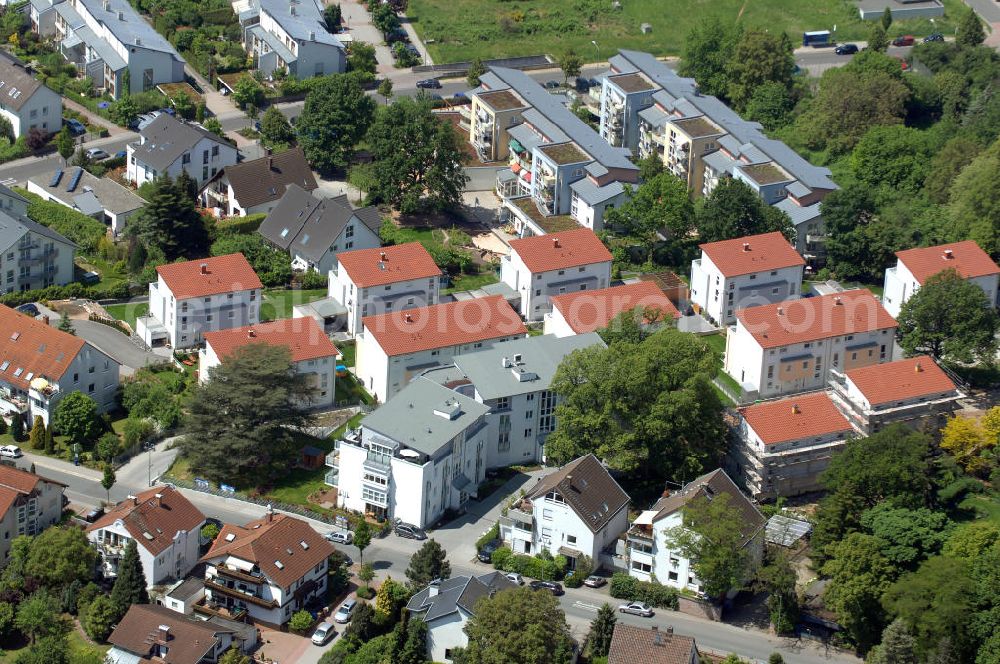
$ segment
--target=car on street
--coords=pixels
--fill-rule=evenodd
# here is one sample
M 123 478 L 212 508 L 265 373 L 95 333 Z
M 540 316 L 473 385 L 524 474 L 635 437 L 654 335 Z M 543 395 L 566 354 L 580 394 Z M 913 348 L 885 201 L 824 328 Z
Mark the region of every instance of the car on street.
M 352 544 L 354 535 L 351 531 L 333 531 L 324 536 L 327 540 L 333 543 L 346 544 Z
M 325 645 L 327 642 L 336 637 L 337 633 L 333 624 L 326 622 L 322 622 L 315 630 L 311 638 L 312 643 L 319 646 Z
M 859 49 L 857 45 L 852 43 L 838 45 L 834 50 L 835 54 L 840 55 L 852 55 L 858 53 Z
M 495 539 L 484 544 L 477 554 L 477 558 L 480 562 L 489 563 L 491 562 L 493 553 L 503 545 L 500 539 Z
M 436 79 L 422 79 L 415 84 L 418 89 L 440 89 L 442 86 L 440 82 Z
M 548 581 L 536 580 L 530 582 L 529 587 L 534 591 L 547 590 L 556 596 L 560 596 L 564 594 L 564 591 L 560 583 Z
M 903 35 L 896 38 L 892 40 L 892 46 L 900 47 L 905 46 L 911 46 L 915 43 L 915 38 L 911 35 Z
M 357 604 L 357 600 L 349 599 L 343 602 L 334 615 L 334 621 L 337 623 L 344 624 L 350 622 Z
M 418 540 L 422 540 L 426 539 L 426 535 L 422 529 L 414 525 L 402 522 L 397 522 L 394 527 L 395 534 L 400 537 Z
M 653 609 L 647 604 L 643 602 L 631 602 L 625 604 L 619 605 L 618 610 L 621 613 L 627 613 L 644 617 L 652 617 L 654 613 Z
M 86 127 L 82 123 L 75 119 L 71 118 L 64 118 L 63 121 L 64 126 L 67 126 L 72 134 L 76 136 L 82 135 L 86 133 Z
M 945 41 L 943 34 L 939 32 L 935 32 L 923 38 L 923 43 L 941 42 Z
M 19 447 L 15 445 L 5 445 L 0 448 L 0 456 L 4 457 L 15 458 L 19 458 L 24 455 Z
M 593 588 L 597 588 L 601 587 L 607 583 L 607 579 L 603 577 L 595 575 L 590 575 L 585 579 L 583 583 L 587 586 Z
M 560 87 L 560 83 L 555 80 L 549 80 L 544 83 L 544 87 L 548 89 L 555 89 Z
M 125 150 L 118 150 L 120 151 L 116 152 L 114 156 L 116 159 L 120 158 L 124 159 L 127 155 L 127 151 Z
M 86 152 L 88 158 L 93 161 L 98 161 L 106 159 L 110 157 L 108 153 L 102 149 L 98 148 L 89 148 Z
M 525 585 L 524 579 L 521 574 L 514 572 L 510 572 L 505 574 L 506 578 L 513 583 L 519 586 Z
M 85 513 L 83 516 L 84 521 L 90 523 L 94 523 L 103 516 L 105 512 L 103 508 L 97 507 Z
M 36 305 L 32 303 L 27 303 L 16 307 L 16 311 L 34 317 L 38 316 L 40 312 Z

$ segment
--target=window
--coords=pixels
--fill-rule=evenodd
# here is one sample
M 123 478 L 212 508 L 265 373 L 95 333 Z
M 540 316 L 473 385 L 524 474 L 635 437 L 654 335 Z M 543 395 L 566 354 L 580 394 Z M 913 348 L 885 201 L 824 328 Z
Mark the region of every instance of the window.
M 509 397 L 501 397 L 496 400 L 496 404 L 494 408 L 495 411 L 506 411 L 510 409 L 510 401 Z
M 95 392 L 95 385 L 94 383 L 90 383 L 88 387 L 88 392 L 92 394 L 93 393 Z
M 219 154 L 219 147 L 220 146 L 216 145 L 212 147 L 212 152 L 211 150 L 212 157 L 217 157 Z
M 576 536 L 572 535 L 567 535 L 567 543 L 570 544 L 576 544 L 577 540 Z
M 527 428 L 524 433 L 524 437 L 526 438 L 530 438 L 531 437 L 533 433 L 533 429 L 531 428 Z
M 190 153 L 184 153 L 182 156 L 182 165 L 186 165 L 191 163 L 191 158 Z
M 632 561 L 632 569 L 636 571 L 648 574 L 652 572 L 652 566 L 651 564 L 638 561 Z
M 543 512 L 542 516 L 544 520 L 552 520 L 553 518 L 553 510 L 548 508 L 543 508 Z
M 668 574 L 668 579 L 672 581 L 676 581 L 678 578 L 678 573 L 675 571 L 669 571 Z
M 203 154 L 203 164 L 207 164 L 209 160 L 209 151 L 204 149 Z
M 529 420 L 533 418 L 534 414 L 534 410 L 527 410 L 525 414 L 525 419 Z
M 526 395 L 526 401 L 534 401 L 535 395 L 534 393 L 530 393 Z

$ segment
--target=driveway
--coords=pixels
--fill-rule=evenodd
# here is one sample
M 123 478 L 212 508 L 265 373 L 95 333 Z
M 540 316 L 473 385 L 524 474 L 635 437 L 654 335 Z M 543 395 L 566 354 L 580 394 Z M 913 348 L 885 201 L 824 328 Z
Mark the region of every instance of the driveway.
M 73 319 L 72 325 L 77 336 L 83 339 L 121 364 L 122 368 L 121 374 L 125 376 L 131 375 L 138 369 L 148 365 L 163 362 L 165 358 L 142 349 L 133 342 L 131 338 L 116 329 L 106 325 L 85 319 Z M 36 303 L 40 313 L 49 315 L 50 326 L 57 327 L 60 321 L 60 315 L 40 304 Z

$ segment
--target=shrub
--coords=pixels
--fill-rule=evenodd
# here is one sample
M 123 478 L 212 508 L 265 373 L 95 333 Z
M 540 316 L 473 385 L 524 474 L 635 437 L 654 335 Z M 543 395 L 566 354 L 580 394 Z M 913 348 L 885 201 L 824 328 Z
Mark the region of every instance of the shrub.
M 476 545 L 477 551 L 490 542 L 499 538 L 499 522 L 495 522 L 491 528 L 482 536 L 477 540 Z
M 293 614 L 289 622 L 289 629 L 294 632 L 302 634 L 306 632 L 313 625 L 313 617 L 307 610 L 300 610 Z
M 99 300 L 110 299 L 123 299 L 129 296 L 128 284 L 121 282 L 111 287 L 89 287 L 77 282 L 62 286 L 51 286 L 46 288 L 26 291 L 17 291 L 0 296 L 0 303 L 13 307 L 30 302 L 80 298 Z
M 299 283 L 303 289 L 310 290 L 324 288 L 328 285 L 328 280 L 327 276 L 313 270 L 309 270 L 299 275 L 298 279 Z
M 26 192 L 18 192 L 29 199 L 28 214 L 29 218 L 65 236 L 76 244 L 84 251 L 96 251 L 101 238 L 106 237 L 106 228 L 103 223 L 80 212 L 57 203 L 43 200 L 36 195 Z
M 612 597 L 629 601 L 642 601 L 658 608 L 666 608 L 676 610 L 678 605 L 678 593 L 676 589 L 657 583 L 641 581 L 630 576 L 626 573 L 621 572 L 613 574 L 609 588 L 609 592 Z
M 550 554 L 546 556 L 547 552 L 534 556 L 515 554 L 507 547 L 501 547 L 492 554 L 491 561 L 495 568 L 507 572 L 515 572 L 532 578 L 551 581 L 563 579 L 567 562 L 564 556 L 559 555 L 553 558 Z
M 243 217 L 232 217 L 225 219 L 217 220 L 216 227 L 219 232 L 225 232 L 239 234 L 250 234 L 256 232 L 267 215 L 264 212 Z

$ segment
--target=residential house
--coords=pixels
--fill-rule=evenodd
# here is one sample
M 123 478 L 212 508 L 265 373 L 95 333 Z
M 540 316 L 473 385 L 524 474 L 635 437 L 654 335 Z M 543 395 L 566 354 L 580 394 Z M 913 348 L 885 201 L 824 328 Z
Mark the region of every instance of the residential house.
M 805 261 L 779 231 L 700 245 L 702 258 L 692 261 L 690 284 L 690 298 L 693 305 L 710 320 L 724 326 L 736 323 L 735 311 L 742 308 L 799 299 Z
M 125 664 L 129 662 L 163 662 L 171 664 L 202 664 L 218 662 L 229 649 L 234 647 L 245 653 L 250 653 L 256 643 L 256 633 L 253 627 L 230 621 L 202 620 L 185 616 L 162 606 L 153 604 L 133 604 L 115 627 L 108 639 L 111 646 L 107 653 L 105 661 L 109 664 Z
M 336 472 L 329 473 L 327 481 L 337 487 L 338 506 L 378 518 L 397 519 L 423 528 L 434 524 L 449 510 L 460 510 L 477 492 L 486 472 L 486 415 L 490 408 L 469 397 L 419 376 L 391 399 L 361 421 L 360 433 L 349 436 L 340 441 L 332 459 Z
M 129 219 L 145 206 L 146 201 L 111 178 L 103 177 L 99 178 L 79 167 L 59 169 L 52 172 L 30 177 L 27 181 L 27 190 L 38 195 L 45 200 L 55 202 L 99 220 L 110 228 L 116 237 L 122 235 Z
M 162 112 L 139 133 L 139 141 L 127 145 L 126 179 L 137 187 L 165 175 L 175 178 L 185 171 L 200 187 L 222 169 L 236 164 L 238 160 L 238 149 L 225 139 L 194 124 L 184 122 Z
M 356 374 L 366 389 L 381 401 L 386 402 L 413 378 L 427 369 L 452 363 L 455 356 L 490 347 L 496 343 L 526 336 L 527 329 L 516 313 L 501 295 L 365 316 L 361 333 L 357 338 Z
M 602 552 L 614 547 L 620 535 L 628 529 L 628 513 L 629 497 L 592 453 L 573 461 L 539 480 L 527 493 L 517 506 L 508 510 L 507 515 L 500 518 L 500 536 L 515 552 L 533 555 L 545 551 L 553 555 L 566 556 L 569 569 L 574 569 L 579 559 L 584 555 L 599 565 Z
M 20 61 L 5 53 L 0 58 L 0 116 L 10 122 L 14 138 L 25 136 L 32 130 L 37 130 L 46 135 L 59 131 L 62 125 L 62 99 L 60 95 L 36 79 L 31 71 Z
M 119 564 L 130 541 L 135 541 L 148 588 L 182 578 L 198 563 L 200 530 L 206 522 L 205 516 L 178 490 L 170 485 L 162 485 L 142 492 L 119 503 L 87 528 L 87 537 L 99 552 L 101 572 L 105 578 L 117 578 Z
M 149 346 L 169 345 L 174 348 L 187 348 L 200 344 L 206 332 L 253 325 L 260 322 L 260 307 L 262 296 L 262 283 L 243 254 L 237 253 L 187 262 L 167 264 L 157 267 L 158 280 L 149 284 L 149 309 L 147 314 L 136 321 L 136 334 Z
M 23 217 L 27 216 L 27 209 L 29 202 L 24 196 L 14 191 L 6 185 L 0 184 L 0 211 L 14 217 Z
M 653 315 L 643 320 L 646 327 L 672 323 L 682 316 L 661 288 L 651 281 L 641 281 L 634 283 L 595 290 L 579 291 L 551 297 L 552 310 L 544 315 L 544 334 L 563 337 L 597 331 L 606 327 L 618 316 L 625 312 L 638 310 Z
M 230 217 L 272 212 L 284 196 L 289 185 L 295 185 L 306 191 L 317 189 L 317 184 L 301 147 L 296 146 L 280 153 L 226 166 L 204 183 L 199 193 L 199 199 L 202 205 L 215 211 L 216 216 Z
M 698 664 L 700 657 L 694 638 L 675 634 L 672 625 L 661 631 L 656 624 L 648 629 L 618 621 L 615 625 L 606 664 L 635 664 L 640 662 L 644 664 Z
M 869 291 L 861 289 L 737 310 L 737 324 L 728 330 L 724 367 L 726 372 L 741 385 L 748 398 L 767 398 L 826 387 L 832 371 L 848 371 L 860 367 L 892 360 L 896 322 Z
M 116 409 L 120 367 L 118 362 L 79 337 L 61 331 L 45 322 L 0 304 L 0 385 L 0 415 L 10 422 L 14 416 L 21 418 L 27 429 L 38 415 L 48 427 L 58 403 L 67 393 L 79 391 L 95 400 L 99 414 Z
M 309 398 L 303 403 L 303 407 L 319 409 L 331 407 L 335 402 L 335 386 L 337 358 L 340 353 L 320 326 L 311 318 L 293 318 L 204 333 L 205 347 L 200 351 L 199 380 L 203 383 L 211 378 L 213 369 L 221 364 L 224 359 L 232 355 L 239 349 L 251 344 L 260 343 L 288 348 L 292 364 L 296 373 L 303 376 L 311 391 Z
M 410 598 L 407 608 L 410 615 L 421 619 L 427 626 L 426 651 L 428 659 L 435 662 L 451 662 L 453 649 L 468 647 L 468 639 L 464 628 L 470 619 L 475 616 L 475 606 L 479 600 L 490 597 L 497 592 L 515 588 L 514 584 L 501 573 L 495 571 L 478 576 L 458 576 L 431 583 Z
M 892 316 L 898 317 L 903 304 L 931 277 L 946 270 L 953 269 L 964 279 L 978 286 L 984 291 L 989 306 L 994 307 L 1000 306 L 1000 268 L 982 248 L 973 239 L 960 242 L 896 252 L 897 265 L 886 270 L 884 280 L 883 305 Z
M 254 60 L 258 70 L 268 77 L 282 71 L 295 78 L 302 79 L 345 72 L 346 68 L 346 55 L 344 46 L 336 35 L 330 34 L 325 25 L 322 4 L 316 0 L 251 0 L 247 9 L 240 12 L 238 17 L 243 30 L 244 47 Z
M 556 371 L 564 358 L 576 350 L 594 347 L 605 348 L 604 341 L 595 333 L 586 333 L 563 338 L 550 335 L 524 337 L 495 344 L 491 348 L 455 356 L 453 365 L 427 370 L 423 376 L 472 398 L 488 407 L 486 461 L 488 469 L 516 464 L 527 465 L 544 461 L 544 441 L 556 427 L 555 408 L 560 399 L 550 387 Z
M 22 214 L 18 208 L 19 202 L 12 198 L 8 198 L 13 207 L 0 212 L 0 293 L 34 290 L 54 285 L 64 285 L 74 281 L 74 258 L 77 245 L 59 233 L 26 217 L 26 202 Z
M 279 627 L 288 622 L 292 615 L 315 599 L 326 597 L 329 558 L 336 549 L 305 521 L 281 514 L 275 514 L 269 510 L 265 517 L 240 526 L 225 524 L 209 550 L 200 560 L 206 564 L 205 575 L 206 605 L 216 610 L 224 609 L 228 615 L 246 615 L 255 623 Z
M 292 183 L 287 186 L 281 199 L 260 226 L 258 232 L 273 245 L 290 253 L 293 270 L 300 271 L 312 270 L 324 275 L 337 270 L 337 257 L 346 251 L 376 248 L 381 244 L 379 233 L 382 218 L 374 206 L 357 209 L 352 208 L 346 195 L 328 199 L 318 199 L 299 185 Z
M 0 529 L 3 533 L 3 538 L 0 542 L 0 566 L 4 566 L 9 558 L 11 543 L 16 537 L 24 535 L 33 536 L 38 534 L 47 527 L 59 523 L 62 516 L 64 490 L 68 486 L 62 483 L 10 465 L 0 464 Z
M 545 314 L 552 310 L 550 297 L 578 291 L 603 289 L 610 286 L 612 255 L 592 230 L 580 228 L 544 237 L 533 237 L 510 240 L 510 254 L 503 257 L 501 264 L 501 281 L 509 286 L 520 295 L 520 313 L 528 321 L 542 320 Z
M 138 14 L 126 0 L 31 0 L 29 14 L 33 30 L 43 37 L 51 37 L 64 58 L 86 76 L 92 79 L 96 88 L 119 100 L 124 94 L 149 91 L 160 84 L 185 81 L 184 62 L 172 45 Z
M 606 211 L 620 205 L 625 201 L 625 185 L 638 183 L 638 168 L 630 161 L 631 151 L 609 146 L 592 128 L 573 113 L 566 102 L 553 95 L 523 71 L 492 66 L 481 78 L 481 85 L 470 93 L 470 141 L 484 161 L 506 161 L 510 165 L 497 173 L 497 190 L 502 199 L 501 221 L 511 220 L 519 236 L 543 235 L 582 226 L 598 231 L 602 230 Z
M 699 593 L 703 591 L 703 585 L 694 571 L 693 561 L 685 556 L 677 547 L 668 531 L 683 526 L 683 509 L 696 500 L 716 500 L 725 494 L 728 505 L 741 515 L 740 546 L 748 551 L 750 563 L 746 578 L 750 579 L 762 559 L 765 518 L 759 510 L 741 491 L 723 470 L 718 469 L 705 474 L 686 484 L 678 491 L 664 495 L 649 509 L 642 512 L 633 523 L 627 534 L 629 553 L 629 574 L 643 581 L 654 581 L 682 590 Z

